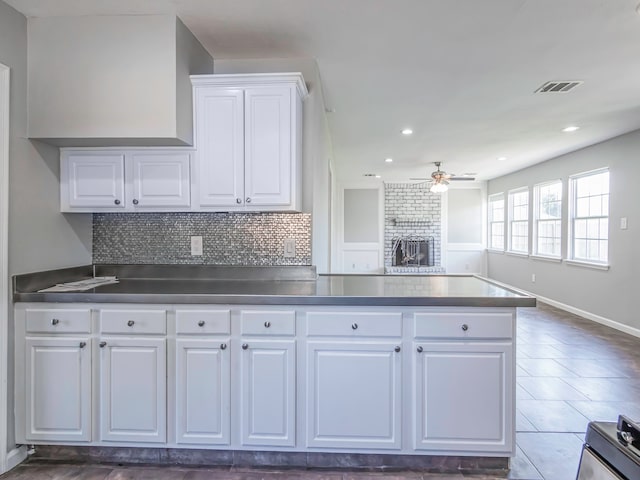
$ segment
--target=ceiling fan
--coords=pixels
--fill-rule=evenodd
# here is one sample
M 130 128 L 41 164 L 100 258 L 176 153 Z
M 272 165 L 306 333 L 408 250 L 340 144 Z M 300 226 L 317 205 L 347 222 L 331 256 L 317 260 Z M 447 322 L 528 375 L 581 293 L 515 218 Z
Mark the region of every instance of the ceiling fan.
M 410 180 L 416 180 L 431 181 L 432 183 L 430 191 L 434 193 L 441 193 L 447 191 L 449 182 L 452 181 L 471 181 L 475 180 L 474 173 L 468 173 L 461 175 L 450 174 L 440 169 L 441 162 L 433 162 L 437 168 L 437 170 L 431 173 L 431 178 L 410 178 Z

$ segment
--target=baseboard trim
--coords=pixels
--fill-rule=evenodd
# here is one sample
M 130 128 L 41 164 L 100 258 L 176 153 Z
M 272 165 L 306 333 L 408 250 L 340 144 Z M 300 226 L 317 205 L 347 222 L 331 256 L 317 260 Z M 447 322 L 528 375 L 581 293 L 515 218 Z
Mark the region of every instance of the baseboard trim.
M 560 309 L 577 315 L 595 322 L 615 329 L 631 335 L 640 338 L 640 329 L 633 327 L 627 325 L 613 320 L 578 308 L 543 296 L 536 296 L 539 301 Z
M 6 462 L 7 471 L 11 470 L 24 461 L 28 457 L 27 451 L 27 447 L 24 445 L 12 449 L 7 455 Z
M 640 328 L 636 328 L 613 320 L 578 308 L 525 290 L 505 283 L 497 281 L 488 277 L 480 277 L 497 285 L 516 290 L 535 297 L 538 301 L 598 323 L 628 334 L 640 338 Z

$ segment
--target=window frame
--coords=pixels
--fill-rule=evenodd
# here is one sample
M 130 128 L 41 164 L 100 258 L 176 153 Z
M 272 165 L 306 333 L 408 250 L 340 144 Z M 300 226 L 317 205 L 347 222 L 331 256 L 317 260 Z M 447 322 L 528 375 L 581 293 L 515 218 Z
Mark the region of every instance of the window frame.
M 562 236 L 563 224 L 563 208 L 564 182 L 560 179 L 556 179 L 535 184 L 533 187 L 533 210 L 532 233 L 532 242 L 531 251 L 533 256 L 547 259 L 558 260 L 562 259 L 562 252 L 563 240 Z M 540 189 L 549 186 L 556 184 L 560 184 L 560 216 L 556 219 L 560 224 L 559 226 L 560 234 L 558 238 L 560 250 L 558 254 L 554 255 L 546 253 L 539 252 L 539 235 L 540 231 L 539 226 L 539 221 L 549 221 L 540 219 Z M 555 239 L 557 237 L 551 237 Z
M 583 172 L 569 176 L 568 182 L 569 184 L 569 204 L 567 246 L 567 255 L 566 262 L 581 265 L 592 266 L 598 268 L 603 268 L 607 269 L 609 266 L 610 229 L 611 231 L 610 214 L 610 197 L 611 193 L 610 184 L 610 171 L 609 166 L 605 167 Z M 583 219 L 607 219 L 607 243 L 606 260 L 604 261 L 576 257 L 575 252 L 575 222 L 576 218 Z M 592 176 L 598 175 L 605 173 L 609 174 L 607 194 L 607 215 L 592 216 L 584 217 L 576 217 L 577 211 L 577 188 L 576 183 L 581 179 Z M 602 240 L 599 236 L 597 240 Z M 587 240 L 591 237 L 586 237 Z
M 531 196 L 529 186 L 509 190 L 507 197 L 507 232 L 508 242 L 507 253 L 517 255 L 528 256 L 530 252 L 530 218 Z M 513 222 L 525 222 L 522 220 L 513 220 L 513 199 L 515 194 L 527 192 L 527 212 L 526 225 L 527 223 L 526 232 L 527 232 L 526 239 L 526 250 L 513 250 Z
M 487 250 L 495 252 L 504 252 L 506 249 L 506 236 L 505 227 L 506 213 L 505 196 L 504 192 L 499 192 L 494 194 L 489 195 L 487 200 L 488 212 Z M 493 246 L 492 238 L 492 225 L 502 223 L 502 248 Z M 493 220 L 493 211 L 491 205 L 494 200 L 502 200 L 502 212 L 503 210 L 502 220 Z

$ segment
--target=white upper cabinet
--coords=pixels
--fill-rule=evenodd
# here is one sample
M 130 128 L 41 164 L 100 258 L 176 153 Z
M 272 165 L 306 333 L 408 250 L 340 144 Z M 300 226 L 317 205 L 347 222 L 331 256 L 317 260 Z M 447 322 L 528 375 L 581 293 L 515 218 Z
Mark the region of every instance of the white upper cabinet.
M 302 151 L 302 102 L 308 91 L 300 73 L 279 74 L 213 75 L 191 75 L 194 102 L 195 148 L 66 148 L 61 150 L 61 212 L 126 212 L 263 211 L 301 211 Z
M 241 89 L 222 88 L 218 89 L 196 89 L 195 101 L 197 106 L 196 119 L 198 144 L 200 148 L 196 156 L 198 172 L 197 177 L 199 189 L 199 206 L 204 207 L 223 207 L 236 206 L 242 203 L 244 191 L 244 138 L 243 134 L 244 124 L 244 93 Z
M 192 152 L 185 150 L 163 150 L 155 149 L 133 150 L 101 150 L 63 149 L 61 153 L 61 211 L 66 212 L 177 211 L 189 211 L 191 199 L 190 188 L 190 165 Z
M 197 197 L 201 211 L 295 211 L 301 209 L 301 194 L 302 100 L 307 93 L 302 76 L 298 74 L 253 74 L 249 75 L 217 75 L 191 76 L 194 87 L 196 134 L 196 157 L 197 171 L 194 187 L 200 191 Z
M 299 165 L 294 164 L 291 145 L 292 135 L 291 88 L 264 87 L 247 89 L 245 93 L 246 103 L 245 134 L 245 202 L 255 205 L 287 206 L 292 204 L 292 177 Z
M 190 157 L 188 153 L 145 153 L 131 153 L 133 173 L 131 177 L 131 184 L 133 191 L 131 203 L 135 207 L 190 207 Z
M 123 210 L 125 206 L 124 199 L 125 183 L 124 178 L 124 154 L 115 152 L 110 154 L 106 152 L 78 152 L 61 155 L 61 211 L 73 211 L 79 208 L 86 208 L 92 210 L 108 209 L 115 211 Z

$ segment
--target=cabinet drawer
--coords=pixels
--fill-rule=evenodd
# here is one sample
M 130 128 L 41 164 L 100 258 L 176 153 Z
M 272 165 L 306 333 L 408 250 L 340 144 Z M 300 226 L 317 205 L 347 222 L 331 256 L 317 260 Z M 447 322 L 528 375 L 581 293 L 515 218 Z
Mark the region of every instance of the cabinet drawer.
M 415 315 L 415 337 L 438 338 L 511 338 L 513 334 L 513 319 L 511 313 L 464 313 L 453 312 L 449 313 L 420 313 Z
M 100 313 L 100 328 L 102 333 L 127 334 L 166 334 L 166 310 L 102 310 Z
M 176 310 L 176 333 L 181 334 L 222 334 L 226 335 L 230 334 L 230 310 Z
M 241 311 L 241 335 L 295 335 L 295 311 Z
M 402 336 L 402 314 L 397 312 L 310 312 L 307 315 L 307 334 L 310 336 L 339 336 L 350 335 L 379 337 Z
M 26 331 L 32 333 L 90 333 L 91 329 L 90 313 L 90 309 L 26 309 Z

